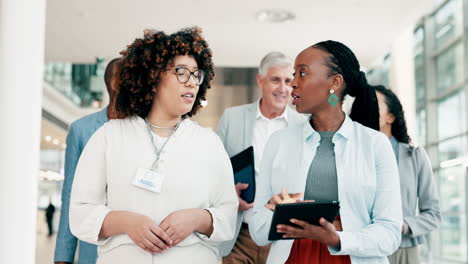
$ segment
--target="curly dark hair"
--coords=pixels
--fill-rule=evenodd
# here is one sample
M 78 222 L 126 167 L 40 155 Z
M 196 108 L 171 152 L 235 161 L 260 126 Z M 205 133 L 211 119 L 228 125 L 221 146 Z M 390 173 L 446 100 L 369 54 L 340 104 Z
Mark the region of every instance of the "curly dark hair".
M 197 27 L 192 27 L 183 29 L 170 35 L 166 35 L 163 31 L 145 30 L 144 38 L 138 38 L 122 52 L 123 58 L 121 65 L 119 91 L 116 104 L 117 110 L 127 117 L 137 115 L 143 118 L 147 116 L 151 108 L 157 87 L 159 85 L 161 73 L 169 66 L 173 63 L 175 57 L 181 55 L 188 55 L 193 56 L 198 65 L 198 68 L 205 72 L 205 79 L 200 86 L 193 106 L 190 112 L 183 115 L 182 118 L 191 117 L 201 108 L 201 102 L 206 99 L 206 91 L 211 87 L 210 83 L 214 77 L 214 72 L 212 60 L 212 53 L 207 43 L 201 34 L 201 29 Z
M 389 113 L 393 114 L 396 120 L 392 123 L 391 128 L 392 135 L 397 139 L 397 141 L 409 144 L 411 143 L 411 139 L 407 132 L 407 127 L 404 115 L 404 111 L 400 101 L 394 92 L 382 85 L 373 86 L 376 92 L 380 92 L 384 96 L 386 105 L 387 105 Z

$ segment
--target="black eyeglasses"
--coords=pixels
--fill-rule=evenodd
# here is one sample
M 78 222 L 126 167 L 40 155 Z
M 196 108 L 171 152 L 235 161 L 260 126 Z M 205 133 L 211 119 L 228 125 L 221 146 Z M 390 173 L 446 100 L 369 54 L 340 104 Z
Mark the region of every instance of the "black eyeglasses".
M 200 85 L 204 82 L 205 72 L 202 70 L 197 70 L 193 72 L 191 72 L 188 68 L 184 67 L 176 67 L 175 70 L 177 78 L 179 82 L 184 83 L 188 82 L 192 74 L 194 76 L 194 80 L 196 85 Z M 170 69 L 166 69 L 166 71 L 168 70 L 172 70 Z

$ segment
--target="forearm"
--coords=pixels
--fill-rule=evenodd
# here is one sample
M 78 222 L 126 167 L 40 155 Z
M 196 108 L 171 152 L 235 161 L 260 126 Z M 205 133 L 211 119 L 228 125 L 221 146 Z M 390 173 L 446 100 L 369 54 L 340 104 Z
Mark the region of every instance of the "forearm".
M 437 210 L 428 210 L 423 212 L 416 216 L 410 216 L 403 218 L 408 227 L 408 232 L 405 234 L 409 234 L 412 236 L 419 236 L 424 235 L 438 228 L 439 224 L 441 220 L 440 212 Z
M 131 212 L 125 211 L 111 211 L 105 216 L 99 235 L 99 239 L 105 239 L 116 235 L 123 234 L 127 233 L 127 227 L 130 220 L 135 214 Z
M 261 207 L 255 208 L 254 206 L 254 210 L 251 219 L 249 223 L 249 231 L 251 236 L 255 243 L 261 246 L 266 245 L 272 241 L 268 241 L 268 236 L 270 228 L 273 215 L 273 211 L 265 208 L 259 208 Z
M 56 263 L 63 262 L 72 262 L 74 258 L 77 244 L 77 239 L 70 231 L 68 217 L 68 209 L 66 213 L 62 213 L 60 217 L 59 227 L 56 240 L 57 242 L 55 248 L 54 260 Z M 64 211 L 62 207 L 62 212 Z
M 69 225 L 69 199 L 63 199 L 64 194 L 62 192 L 62 206 L 61 211 L 58 231 L 56 241 L 54 259 L 56 263 L 63 262 L 72 262 L 74 258 L 77 244 L 77 238 L 71 233 Z
M 213 221 L 211 213 L 204 209 L 192 209 L 195 217 L 198 221 L 197 228 L 196 226 L 195 232 L 197 232 L 205 235 L 209 237 L 210 237 L 213 232 Z

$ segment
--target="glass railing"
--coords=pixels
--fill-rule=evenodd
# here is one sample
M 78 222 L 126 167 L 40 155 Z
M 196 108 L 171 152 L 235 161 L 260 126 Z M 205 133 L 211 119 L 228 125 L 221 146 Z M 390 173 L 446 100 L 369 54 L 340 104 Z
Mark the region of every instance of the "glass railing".
M 87 107 L 99 105 L 102 100 L 104 90 L 105 90 L 104 78 L 105 64 L 103 59 L 97 58 L 95 64 L 77 64 L 58 62 L 53 62 L 45 64 L 44 79 L 50 85 L 77 105 L 81 107 Z

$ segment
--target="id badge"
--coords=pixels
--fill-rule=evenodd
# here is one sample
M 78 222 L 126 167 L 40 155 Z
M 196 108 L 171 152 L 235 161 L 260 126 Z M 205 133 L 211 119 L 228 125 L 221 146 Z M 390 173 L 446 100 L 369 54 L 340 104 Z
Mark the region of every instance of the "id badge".
M 132 184 L 140 188 L 151 191 L 157 193 L 161 191 L 162 184 L 164 179 L 163 175 L 155 171 L 148 169 L 138 168 Z

